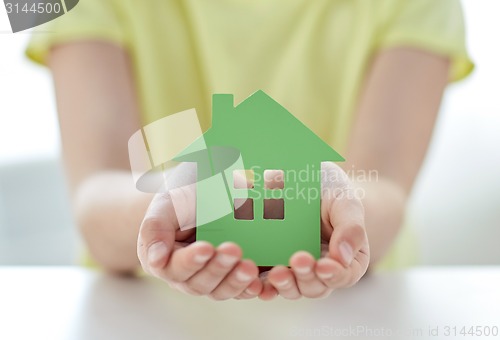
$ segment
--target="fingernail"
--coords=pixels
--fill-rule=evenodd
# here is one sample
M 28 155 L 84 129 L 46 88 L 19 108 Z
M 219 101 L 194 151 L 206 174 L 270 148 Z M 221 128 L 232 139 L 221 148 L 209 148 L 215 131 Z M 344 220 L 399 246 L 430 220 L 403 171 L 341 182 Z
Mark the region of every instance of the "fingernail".
M 157 265 L 160 260 L 161 260 L 167 255 L 168 251 L 166 244 L 163 242 L 157 242 L 153 244 L 148 248 L 148 263 L 153 266 Z
M 211 255 L 206 255 L 198 254 L 194 256 L 194 261 L 199 264 L 202 264 L 208 261 L 211 257 Z
M 247 288 L 245 291 L 245 293 L 251 295 L 255 295 L 256 293 L 251 290 L 249 289 L 251 288 Z
M 286 286 L 288 285 L 290 281 L 288 280 L 283 280 L 285 281 L 277 282 L 276 284 L 277 286 L 282 287 Z
M 318 272 L 317 274 L 320 278 L 325 279 L 329 279 L 333 277 L 334 276 L 333 273 L 324 273 Z
M 218 254 L 217 257 L 217 261 L 224 266 L 228 267 L 233 265 L 238 261 L 238 257 L 233 256 L 225 254 Z
M 296 267 L 298 268 L 294 268 L 294 271 L 300 274 L 304 275 L 309 273 L 310 272 L 310 268 L 308 267 Z
M 353 250 L 351 246 L 346 242 L 345 241 L 341 243 L 339 247 L 340 253 L 344 261 L 348 266 L 352 263 L 353 259 Z
M 248 281 L 252 278 L 251 276 L 241 271 L 237 271 L 236 274 L 236 278 L 240 281 L 244 281 L 242 282 Z

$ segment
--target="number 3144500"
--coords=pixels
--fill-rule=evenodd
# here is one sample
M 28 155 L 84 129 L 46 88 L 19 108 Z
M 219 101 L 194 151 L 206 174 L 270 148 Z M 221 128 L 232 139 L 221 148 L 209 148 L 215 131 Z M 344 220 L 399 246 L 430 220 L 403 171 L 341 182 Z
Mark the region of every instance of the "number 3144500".
M 30 5 L 27 3 L 22 4 L 18 3 L 5 3 L 6 9 L 8 14 L 13 13 L 35 13 L 39 14 L 48 13 L 59 13 L 63 10 L 61 4 L 57 3 L 51 4 L 53 3 L 39 3 Z

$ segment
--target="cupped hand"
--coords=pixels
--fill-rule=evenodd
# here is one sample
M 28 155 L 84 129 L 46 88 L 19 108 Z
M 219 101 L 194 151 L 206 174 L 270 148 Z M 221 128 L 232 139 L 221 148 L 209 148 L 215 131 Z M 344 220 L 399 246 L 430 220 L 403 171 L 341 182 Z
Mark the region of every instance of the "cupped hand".
M 202 241 L 194 242 L 195 208 L 195 184 L 185 185 L 167 193 L 157 194 L 151 203 L 140 229 L 138 244 L 138 256 L 145 271 L 167 282 L 170 286 L 192 295 L 206 295 L 218 301 L 231 298 L 248 299 L 258 296 L 265 301 L 280 295 L 287 299 L 296 299 L 302 296 L 312 298 L 324 297 L 330 294 L 334 289 L 352 286 L 363 276 L 368 267 L 370 257 L 367 237 L 364 224 L 364 211 L 361 201 L 342 169 L 333 163 L 322 163 L 322 194 L 321 211 L 322 257 L 317 261 L 307 252 L 299 251 L 290 258 L 289 267 L 277 266 L 259 277 L 259 270 L 253 262 L 242 258 L 242 252 L 239 246 L 233 243 L 224 243 L 215 248 L 210 243 Z M 180 167 L 179 174 L 185 170 Z
M 321 213 L 322 254 L 320 259 L 315 260 L 311 254 L 303 251 L 296 252 L 290 259 L 289 266 L 274 266 L 263 278 L 263 289 L 259 297 L 265 300 L 271 299 L 278 294 L 287 299 L 297 299 L 301 297 L 316 298 L 328 296 L 333 290 L 352 286 L 364 275 L 368 267 L 370 259 L 369 247 L 367 235 L 365 230 L 364 211 L 360 198 L 362 191 L 353 187 L 344 171 L 334 163 L 326 162 L 322 164 L 322 190 Z
M 172 287 L 189 294 L 196 295 L 205 295 L 216 300 L 223 300 L 233 298 L 250 298 L 258 296 L 262 289 L 262 283 L 258 276 L 258 269 L 253 262 L 242 258 L 242 252 L 239 246 L 231 242 L 224 243 L 215 248 L 210 243 L 202 241 L 194 241 L 195 205 L 195 184 L 182 186 L 167 193 L 156 194 L 150 205 L 140 228 L 137 249 L 139 259 L 144 270 L 150 274 L 165 281 Z M 182 174 L 184 169 L 180 167 L 178 171 Z

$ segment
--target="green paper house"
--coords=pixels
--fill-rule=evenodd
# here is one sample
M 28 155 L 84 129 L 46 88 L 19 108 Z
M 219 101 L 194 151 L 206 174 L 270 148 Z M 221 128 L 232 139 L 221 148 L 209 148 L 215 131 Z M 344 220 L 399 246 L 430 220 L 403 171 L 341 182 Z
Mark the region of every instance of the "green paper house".
M 232 94 L 214 94 L 212 108 L 212 127 L 202 136 L 176 156 L 175 161 L 197 162 L 196 205 L 197 239 L 209 241 L 216 246 L 227 241 L 235 242 L 242 248 L 244 257 L 254 260 L 259 266 L 287 265 L 291 254 L 303 249 L 319 259 L 320 253 L 320 223 L 321 161 L 343 161 L 342 157 L 283 107 L 264 92 L 258 91 L 235 107 Z M 279 185 L 266 185 L 264 181 L 271 173 Z

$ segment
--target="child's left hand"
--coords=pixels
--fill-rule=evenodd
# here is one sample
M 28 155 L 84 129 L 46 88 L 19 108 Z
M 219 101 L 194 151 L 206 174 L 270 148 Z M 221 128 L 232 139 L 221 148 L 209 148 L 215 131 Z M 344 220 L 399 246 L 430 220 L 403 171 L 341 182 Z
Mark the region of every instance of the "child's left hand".
M 311 254 L 301 251 L 294 254 L 290 259 L 290 268 L 283 266 L 277 266 L 272 268 L 263 279 L 264 287 L 260 294 L 260 299 L 269 300 L 279 294 L 287 299 L 296 299 L 302 296 L 312 298 L 327 297 L 334 289 L 352 286 L 364 275 L 368 267 L 370 259 L 369 247 L 364 220 L 364 209 L 360 198 L 356 196 L 356 192 L 349 181 L 345 172 L 336 164 L 326 161 L 322 166 L 322 189 L 321 216 L 322 240 L 322 257 L 316 261 Z M 239 298 L 246 298 L 245 293 Z

